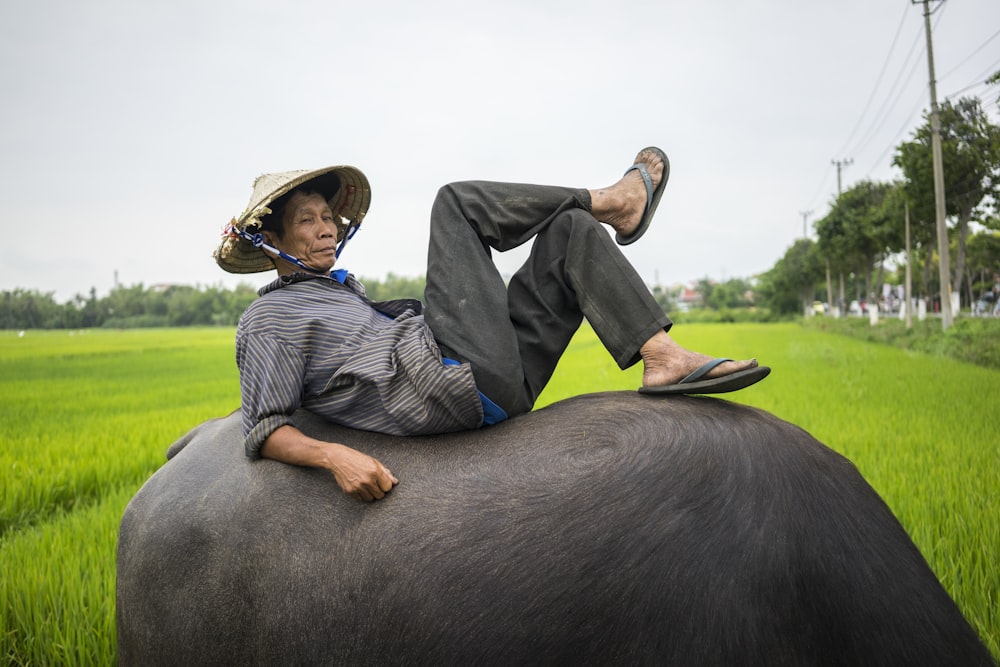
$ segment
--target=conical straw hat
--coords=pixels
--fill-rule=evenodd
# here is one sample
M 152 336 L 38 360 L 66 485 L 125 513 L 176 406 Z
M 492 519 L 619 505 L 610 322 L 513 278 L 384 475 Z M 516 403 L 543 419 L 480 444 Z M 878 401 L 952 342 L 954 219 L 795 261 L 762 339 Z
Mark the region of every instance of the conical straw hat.
M 360 170 L 351 166 L 334 166 L 315 170 L 302 170 L 260 175 L 255 181 L 249 203 L 243 213 L 231 223 L 233 227 L 253 233 L 260 230 L 263 218 L 273 211 L 281 198 L 300 186 L 308 185 L 308 189 L 317 191 L 325 197 L 336 218 L 348 221 L 342 225 L 338 239 L 349 222 L 360 224 L 367 212 L 371 198 L 371 190 L 368 180 Z M 229 227 L 214 255 L 219 266 L 230 273 L 253 273 L 271 270 L 276 267 L 271 257 L 244 238 L 228 233 Z

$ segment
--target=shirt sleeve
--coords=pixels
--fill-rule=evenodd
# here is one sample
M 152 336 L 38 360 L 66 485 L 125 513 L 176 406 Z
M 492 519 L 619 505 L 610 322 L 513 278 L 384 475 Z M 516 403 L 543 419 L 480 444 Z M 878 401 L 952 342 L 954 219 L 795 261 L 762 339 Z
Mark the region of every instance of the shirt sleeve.
M 299 348 L 271 334 L 246 333 L 237 339 L 236 348 L 240 379 L 245 452 L 249 458 L 260 458 L 260 449 L 267 438 L 279 427 L 292 423 L 292 414 L 301 406 L 305 371 L 305 357 Z

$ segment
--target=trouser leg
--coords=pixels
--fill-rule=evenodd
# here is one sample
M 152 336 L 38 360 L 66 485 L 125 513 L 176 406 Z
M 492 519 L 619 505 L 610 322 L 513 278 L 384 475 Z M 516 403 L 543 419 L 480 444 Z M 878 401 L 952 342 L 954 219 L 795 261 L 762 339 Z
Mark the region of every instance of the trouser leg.
M 580 315 L 586 317 L 597 335 L 620 368 L 627 368 L 639 361 L 639 348 L 660 329 L 670 329 L 671 322 L 604 227 L 585 210 L 570 210 L 560 214 L 536 237 L 529 259 L 513 277 L 508 287 L 508 303 L 510 318 L 517 331 L 527 378 L 540 393 L 579 323 Z M 575 325 L 564 340 L 557 338 L 550 344 L 546 344 L 558 318 L 575 318 Z
M 588 191 L 557 187 L 479 182 L 455 183 L 441 189 L 433 207 L 425 299 L 427 321 L 445 355 L 471 363 L 479 389 L 512 415 L 529 411 L 585 315 L 618 364 L 623 368 L 638 361 L 638 348 L 659 329 L 669 328 L 670 322 L 609 235 L 589 213 L 590 203 Z M 531 256 L 506 286 L 492 261 L 491 248 L 503 252 L 534 238 Z

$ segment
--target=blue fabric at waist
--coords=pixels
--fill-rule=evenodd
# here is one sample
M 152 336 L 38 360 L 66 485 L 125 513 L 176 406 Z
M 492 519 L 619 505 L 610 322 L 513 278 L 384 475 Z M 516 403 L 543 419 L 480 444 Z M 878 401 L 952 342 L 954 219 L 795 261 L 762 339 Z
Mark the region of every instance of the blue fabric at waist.
M 483 421 L 483 425 L 492 425 L 506 420 L 508 417 L 507 413 L 498 405 L 490 399 L 482 392 L 477 390 L 482 404 L 484 417 Z M 457 360 L 451 359 L 446 357 L 442 357 L 442 361 L 445 365 L 452 366 L 462 365 Z

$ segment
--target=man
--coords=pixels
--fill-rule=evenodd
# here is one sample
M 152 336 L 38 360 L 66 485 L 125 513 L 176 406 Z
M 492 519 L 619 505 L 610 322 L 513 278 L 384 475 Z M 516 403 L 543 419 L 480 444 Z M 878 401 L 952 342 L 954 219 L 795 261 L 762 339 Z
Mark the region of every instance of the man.
M 368 181 L 358 169 L 344 166 L 258 177 L 247 210 L 230 225 L 215 258 L 222 268 L 239 274 L 276 268 L 278 276 L 242 316 L 236 337 L 247 455 L 331 470 L 342 490 L 361 500 L 381 499 L 399 480 L 380 462 L 345 445 L 311 439 L 295 427 L 292 415 L 301 406 L 344 426 L 401 435 L 433 434 L 475 428 L 530 411 L 584 316 L 622 369 L 643 361 L 643 393 L 719 393 L 743 388 L 764 378 L 770 370 L 753 360 L 716 359 L 681 348 L 667 333 L 672 324 L 603 226 L 608 224 L 620 246 L 637 241 L 648 228 L 667 181 L 670 166 L 662 149 L 643 148 L 623 177 L 612 186 L 595 190 L 490 182 L 454 183 L 440 189 L 432 208 L 425 305 L 412 299 L 373 303 L 353 275 L 334 268 L 337 258 L 365 216 L 371 196 Z M 506 285 L 491 260 L 491 250 L 504 251 L 534 239 L 529 258 Z

